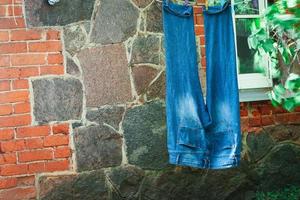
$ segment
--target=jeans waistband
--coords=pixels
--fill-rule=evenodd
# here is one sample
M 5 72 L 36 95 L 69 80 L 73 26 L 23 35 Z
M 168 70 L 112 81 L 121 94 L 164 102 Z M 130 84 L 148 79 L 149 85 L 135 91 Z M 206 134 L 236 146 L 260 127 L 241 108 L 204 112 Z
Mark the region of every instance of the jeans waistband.
M 163 9 L 174 15 L 182 17 L 188 17 L 193 16 L 193 6 L 191 5 L 182 5 L 171 2 L 173 1 L 168 0 L 164 0 L 163 3 Z

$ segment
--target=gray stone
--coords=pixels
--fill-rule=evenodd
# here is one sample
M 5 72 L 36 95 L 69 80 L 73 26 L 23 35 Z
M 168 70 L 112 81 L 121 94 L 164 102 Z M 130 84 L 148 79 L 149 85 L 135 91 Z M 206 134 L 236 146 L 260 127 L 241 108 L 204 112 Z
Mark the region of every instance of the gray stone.
M 78 24 L 70 26 L 65 26 L 63 30 L 64 34 L 64 42 L 66 51 L 73 55 L 81 49 L 84 45 L 86 41 L 86 33 L 83 26 L 81 24 Z
M 276 142 L 282 142 L 288 140 L 290 140 L 300 144 L 300 124 L 296 124 L 292 125 L 276 125 L 268 126 L 264 128 L 266 132 L 268 132 Z
M 159 60 L 160 52 L 159 54 L 160 46 L 160 40 L 158 36 L 152 35 L 139 35 L 134 41 L 132 45 L 132 52 L 131 63 L 133 64 L 146 63 L 159 64 Z
M 268 191 L 286 187 L 288 185 L 295 185 L 300 186 L 300 147 L 296 145 L 290 144 L 281 144 L 272 149 L 272 151 L 256 166 L 255 170 L 258 175 L 257 176 L 256 182 L 258 186 L 259 190 Z
M 167 171 L 163 172 L 149 172 L 147 173 L 140 190 L 140 199 L 154 199 L 167 200 L 171 199 L 178 200 L 196 200 L 200 199 L 211 200 L 237 199 L 233 196 L 238 196 L 243 197 L 244 192 L 245 188 L 249 187 L 251 183 L 247 182 L 247 177 L 245 173 L 238 169 L 227 169 L 225 170 L 212 170 L 208 171 L 204 170 L 194 170 L 196 171 L 185 170 L 182 172 Z M 238 193 L 234 192 L 238 191 Z
M 40 199 L 47 200 L 64 200 L 69 199 L 80 200 L 85 199 L 94 200 L 101 199 L 105 200 L 109 199 L 108 196 L 108 189 L 105 184 L 105 176 L 103 171 L 100 170 L 96 171 L 71 175 L 55 176 L 43 176 L 39 178 Z
M 67 1 L 63 0 L 54 6 L 49 6 L 47 1 L 41 0 L 25 0 L 25 9 L 27 25 L 31 27 L 48 26 L 60 26 L 83 20 L 89 20 L 91 17 L 93 11 L 94 5 L 95 0 L 77 0 Z
M 127 110 L 124 119 L 123 124 L 124 136 L 127 148 L 127 155 L 129 163 L 136 165 L 143 168 L 150 169 L 163 168 L 167 166 L 168 160 L 167 145 L 166 136 L 165 107 L 162 101 L 154 101 L 145 104 L 141 106 L 137 106 Z
M 121 136 L 110 128 L 106 126 L 100 125 L 95 126 L 81 127 L 74 130 L 74 138 L 75 142 L 77 163 L 78 167 L 78 171 L 83 171 L 99 169 L 105 167 L 117 166 L 121 164 L 122 158 L 122 140 Z
M 158 73 L 158 70 L 155 69 L 146 65 L 141 65 L 143 66 L 136 66 L 132 68 L 132 71 L 136 90 L 139 95 L 145 92 L 146 89 L 154 78 L 155 78 Z
M 147 100 L 151 100 L 156 98 L 165 99 L 166 91 L 166 76 L 165 72 L 162 72 L 156 80 L 151 84 L 147 90 Z
M 107 46 L 85 49 L 80 51 L 77 56 L 80 62 L 82 69 L 83 73 L 84 85 L 85 83 L 87 106 L 90 107 L 97 107 L 103 105 L 110 104 L 115 104 L 124 103 L 132 99 L 129 71 L 128 70 L 128 66 L 125 48 L 122 44 L 116 44 Z
M 61 121 L 81 119 L 82 110 L 83 102 L 83 93 L 82 86 L 81 82 L 77 79 L 73 78 L 60 78 L 49 78 L 37 79 L 32 81 L 33 94 L 34 102 L 33 113 L 36 121 L 40 122 Z
M 161 3 L 155 2 L 150 6 L 150 7 L 147 12 L 147 31 L 154 32 L 163 32 L 162 19 L 162 7 Z
M 105 123 L 111 126 L 117 130 L 119 129 L 119 125 L 122 119 L 123 114 L 125 110 L 125 108 L 120 106 L 106 106 L 102 108 L 92 109 L 88 109 L 86 115 L 86 119 L 90 121 L 98 123 L 99 125 L 103 125 L 103 123 Z
M 78 76 L 80 75 L 80 71 L 78 66 L 73 60 L 73 59 L 67 56 L 66 65 L 66 72 L 71 75 Z
M 247 144 L 249 148 L 249 153 L 251 161 L 257 161 L 267 154 L 269 150 L 273 147 L 275 143 L 274 142 L 268 133 L 264 131 L 262 131 L 258 133 L 249 133 L 247 136 Z
M 130 37 L 134 35 L 137 29 L 137 20 L 139 16 L 139 12 L 137 8 L 133 6 L 129 0 L 101 0 L 100 7 L 97 12 L 95 18 L 95 23 L 92 32 L 91 37 L 91 41 L 95 43 L 107 44 L 114 43 L 118 43 L 122 42 L 126 40 Z
M 110 199 L 137 199 L 139 190 L 139 187 L 143 179 L 144 175 L 144 174 L 143 170 L 133 166 L 123 166 L 121 167 L 112 168 L 106 172 L 107 182 L 109 186 L 109 188 L 113 188 L 112 189 L 110 193 Z
M 145 8 L 147 6 L 152 2 L 154 1 L 152 0 L 133 0 L 133 1 L 137 6 L 141 8 Z

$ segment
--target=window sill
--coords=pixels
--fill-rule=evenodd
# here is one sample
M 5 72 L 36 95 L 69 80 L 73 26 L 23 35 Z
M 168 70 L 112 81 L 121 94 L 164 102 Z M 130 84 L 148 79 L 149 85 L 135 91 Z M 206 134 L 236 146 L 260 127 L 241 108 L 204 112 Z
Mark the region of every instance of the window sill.
M 255 89 L 240 89 L 239 92 L 239 96 L 240 102 L 245 102 L 258 101 L 269 100 L 269 98 L 267 94 L 267 92 L 271 90 L 271 88 L 257 88 Z

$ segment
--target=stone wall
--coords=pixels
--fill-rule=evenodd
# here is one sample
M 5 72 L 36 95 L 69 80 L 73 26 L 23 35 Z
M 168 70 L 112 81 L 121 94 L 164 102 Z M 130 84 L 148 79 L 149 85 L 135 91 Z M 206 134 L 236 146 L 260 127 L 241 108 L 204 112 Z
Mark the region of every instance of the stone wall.
M 176 167 L 169 164 L 166 143 L 164 41 L 162 30 L 161 11 L 161 4 L 153 0 L 63 0 L 52 8 L 43 0 L 0 0 L 0 199 L 153 199 L 234 199 L 255 199 L 255 191 L 269 191 L 284 187 L 290 184 L 300 185 L 300 123 L 300 110 L 291 113 L 275 108 L 268 101 L 241 103 L 241 114 L 243 134 L 243 159 L 240 167 L 226 170 L 203 170 L 184 167 Z M 199 54 L 198 58 L 202 84 L 205 90 L 205 45 L 202 10 L 199 5 L 205 3 L 200 0 L 194 8 L 195 18 L 195 28 Z

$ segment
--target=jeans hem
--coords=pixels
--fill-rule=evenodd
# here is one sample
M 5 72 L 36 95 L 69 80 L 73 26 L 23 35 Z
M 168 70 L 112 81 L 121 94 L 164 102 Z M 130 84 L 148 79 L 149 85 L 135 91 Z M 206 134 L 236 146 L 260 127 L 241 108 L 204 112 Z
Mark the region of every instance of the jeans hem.
M 206 156 L 205 154 L 193 154 L 178 152 L 171 152 L 173 153 L 169 153 L 169 163 L 172 164 L 182 166 L 187 166 L 196 168 L 207 169 L 223 169 L 237 167 L 240 165 L 240 161 L 241 157 L 240 154 L 222 155 L 215 156 L 215 155 Z

